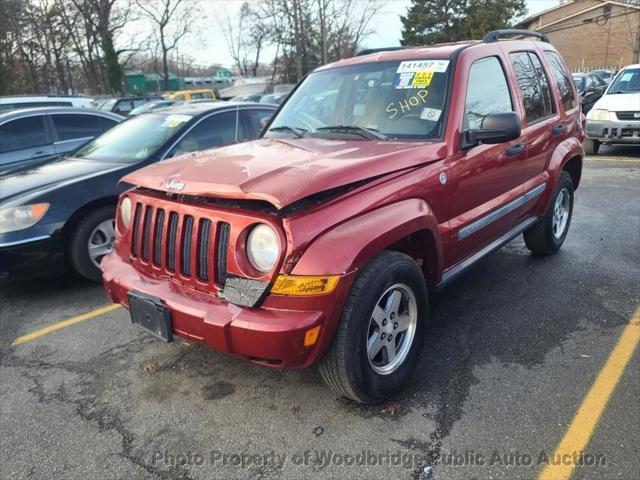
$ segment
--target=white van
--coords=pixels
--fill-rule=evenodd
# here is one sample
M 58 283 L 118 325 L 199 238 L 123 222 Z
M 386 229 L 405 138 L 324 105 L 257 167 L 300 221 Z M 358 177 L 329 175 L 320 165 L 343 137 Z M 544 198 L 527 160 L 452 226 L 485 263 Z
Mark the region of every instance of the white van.
M 38 107 L 49 107 L 64 106 L 80 108 L 97 108 L 96 102 L 92 99 L 87 97 L 73 96 L 54 96 L 42 95 L 28 96 L 10 96 L 0 97 L 0 112 L 3 112 L 16 109 Z

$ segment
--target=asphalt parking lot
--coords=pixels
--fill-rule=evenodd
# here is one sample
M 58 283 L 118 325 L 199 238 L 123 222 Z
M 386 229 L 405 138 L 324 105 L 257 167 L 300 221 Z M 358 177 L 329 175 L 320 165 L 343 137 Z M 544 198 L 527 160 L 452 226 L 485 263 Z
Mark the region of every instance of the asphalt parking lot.
M 640 479 L 640 351 L 635 346 L 638 328 L 628 327 L 640 304 L 640 148 L 603 148 L 600 156 L 586 160 L 571 227 L 564 249 L 552 258 L 532 258 L 520 238 L 483 261 L 480 266 L 431 298 L 431 317 L 421 361 L 407 389 L 384 405 L 365 407 L 337 397 L 325 387 L 316 371 L 275 371 L 252 365 L 185 341 L 164 344 L 132 327 L 126 311 L 118 307 L 84 320 L 76 317 L 109 304 L 101 287 L 71 277 L 0 285 L 0 479 L 184 479 L 237 478 L 534 479 L 544 471 L 544 459 L 565 447 L 585 443 L 583 464 L 575 469 L 574 479 Z M 34 338 L 24 336 L 73 318 L 80 321 Z M 567 478 L 552 470 L 546 478 Z M 602 407 L 602 415 L 594 415 L 594 404 Z

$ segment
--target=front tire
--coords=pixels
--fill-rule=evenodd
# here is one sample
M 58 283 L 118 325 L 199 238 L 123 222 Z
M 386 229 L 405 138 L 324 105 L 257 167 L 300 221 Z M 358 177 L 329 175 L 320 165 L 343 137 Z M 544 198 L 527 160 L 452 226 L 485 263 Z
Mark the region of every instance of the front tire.
M 103 257 L 112 250 L 115 238 L 115 211 L 113 206 L 104 206 L 92 211 L 83 217 L 74 228 L 69 238 L 68 247 L 69 258 L 71 265 L 76 272 L 87 279 L 97 282 L 101 281 L 102 275 L 99 264 Z
M 601 144 L 600 141 L 591 139 L 589 138 L 585 138 L 583 145 L 584 150 L 587 155 L 597 155 Z
M 370 261 L 359 273 L 348 296 L 336 334 L 330 347 L 318 365 L 319 371 L 326 384 L 339 394 L 361 403 L 373 404 L 381 402 L 401 389 L 416 363 L 422 346 L 423 334 L 428 312 L 427 289 L 423 273 L 413 259 L 399 252 L 384 251 Z
M 532 253 L 542 255 L 549 255 L 557 252 L 562 245 L 568 232 L 571 220 L 574 200 L 574 187 L 572 179 L 568 172 L 562 171 L 557 185 L 547 211 L 540 221 L 524 232 L 524 238 L 526 246 Z

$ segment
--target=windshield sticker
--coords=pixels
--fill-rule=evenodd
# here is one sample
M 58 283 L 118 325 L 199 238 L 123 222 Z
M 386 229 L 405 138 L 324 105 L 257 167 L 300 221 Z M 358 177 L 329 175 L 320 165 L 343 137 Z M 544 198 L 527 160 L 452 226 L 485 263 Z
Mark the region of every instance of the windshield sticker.
M 160 127 L 170 128 L 174 128 L 184 123 L 189 121 L 192 117 L 188 115 L 168 115 L 163 123 Z
M 394 84 L 396 89 L 416 89 L 420 88 L 423 89 L 430 85 L 434 75 L 436 72 L 433 70 L 421 70 L 414 72 L 408 72 L 398 73 L 395 75 Z
M 420 118 L 425 120 L 436 121 L 439 119 L 442 112 L 442 110 L 433 108 L 425 107 L 420 115 Z
M 412 88 L 412 82 L 414 77 L 414 73 L 402 73 L 395 76 L 394 84 L 396 89 L 405 89 Z
M 393 102 L 389 103 L 386 109 L 390 119 L 395 118 L 399 113 L 403 114 L 409 112 L 414 108 L 426 102 L 426 98 L 428 94 L 428 90 L 420 90 L 415 94 L 403 100 L 397 102 Z
M 450 60 L 417 60 L 415 61 L 404 61 L 399 64 L 396 73 L 412 73 L 429 71 L 437 73 L 441 73 L 446 71 Z

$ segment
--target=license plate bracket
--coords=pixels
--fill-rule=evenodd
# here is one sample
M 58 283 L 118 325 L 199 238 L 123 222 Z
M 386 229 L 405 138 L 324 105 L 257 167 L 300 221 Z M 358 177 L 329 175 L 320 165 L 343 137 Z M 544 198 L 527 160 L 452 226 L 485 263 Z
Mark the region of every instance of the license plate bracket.
M 170 311 L 164 306 L 161 299 L 141 292 L 133 291 L 128 293 L 129 310 L 132 323 L 145 331 L 166 342 L 173 342 L 173 337 L 172 321 Z

